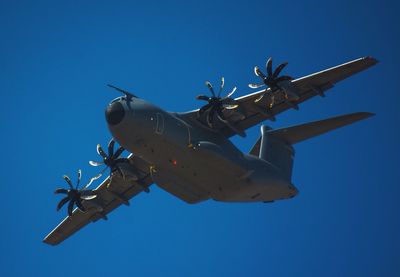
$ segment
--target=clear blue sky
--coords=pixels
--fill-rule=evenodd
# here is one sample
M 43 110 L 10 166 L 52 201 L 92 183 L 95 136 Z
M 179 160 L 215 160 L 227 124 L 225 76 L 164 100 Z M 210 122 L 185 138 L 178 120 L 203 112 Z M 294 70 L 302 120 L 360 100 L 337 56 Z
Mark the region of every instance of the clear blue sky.
M 399 152 L 399 26 L 399 5 L 394 1 L 280 1 L 163 1 L 156 2 L 110 1 L 1 1 L 0 6 L 0 78 L 2 105 L 0 112 L 2 154 L 0 196 L 0 276 L 155 276 L 399 276 L 400 244 L 398 161 Z M 378 65 L 337 85 L 323 98 L 315 98 L 301 105 L 300 110 L 283 113 L 271 126 L 275 128 L 357 111 L 375 111 L 376 117 L 297 145 L 293 179 L 300 192 L 296 198 L 271 204 L 227 204 L 210 201 L 190 206 L 153 185 L 151 193 L 137 196 L 128 207 L 123 206 L 109 216 L 109 221 L 92 224 L 59 246 L 51 247 L 42 243 L 42 239 L 65 215 L 65 211 L 57 213 L 55 207 L 59 199 L 53 193 L 55 187 L 64 186 L 63 173 L 74 177 L 78 168 L 83 168 L 84 178 L 96 173 L 86 161 L 96 158 L 95 144 L 106 144 L 110 138 L 104 118 L 104 107 L 118 94 L 104 86 L 108 83 L 119 85 L 168 110 L 185 111 L 198 108 L 201 103 L 195 100 L 196 95 L 206 91 L 204 80 L 218 81 L 224 75 L 227 87 L 238 86 L 237 96 L 249 93 L 248 83 L 256 80 L 252 70 L 254 65 L 263 65 L 267 57 L 273 56 L 275 61 L 290 61 L 285 73 L 299 77 L 366 55 L 372 55 L 381 61 Z M 240 149 L 247 152 L 259 134 L 259 128 L 249 130 L 247 139 L 233 138 Z

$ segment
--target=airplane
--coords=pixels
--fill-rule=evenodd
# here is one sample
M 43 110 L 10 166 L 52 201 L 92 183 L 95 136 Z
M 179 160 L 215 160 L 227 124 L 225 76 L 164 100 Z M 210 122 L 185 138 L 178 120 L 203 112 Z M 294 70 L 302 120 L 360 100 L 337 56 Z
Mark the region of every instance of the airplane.
M 121 205 L 130 205 L 129 200 L 142 192 L 149 192 L 149 187 L 154 184 L 187 203 L 194 204 L 211 199 L 224 202 L 269 202 L 292 198 L 298 194 L 298 190 L 292 182 L 292 170 L 295 153 L 293 145 L 343 126 L 371 117 L 374 113 L 360 112 L 343 115 L 290 127 L 272 129 L 265 125 L 261 125 L 261 135 L 247 154 L 243 153 L 229 140 L 233 135 L 246 136 L 246 130 L 266 120 L 275 121 L 277 115 L 289 109 L 299 109 L 299 104 L 315 96 L 322 96 L 338 82 L 370 67 L 379 62 L 372 57 L 367 56 L 297 79 L 287 76 L 278 76 L 287 63 L 282 63 L 273 71 L 271 57 L 266 64 L 266 75 L 257 65 L 254 69 L 255 75 L 263 81 L 259 84 L 249 84 L 250 88 L 257 89 L 263 86 L 263 89 L 237 98 L 232 98 L 235 88 L 224 97 L 220 97 L 225 83 L 223 77 L 217 93 L 210 82 L 205 82 L 212 96 L 200 95 L 196 99 L 208 102 L 199 109 L 182 113 L 168 112 L 129 92 L 112 85 L 110 87 L 120 92 L 122 96 L 111 101 L 106 108 L 105 118 L 113 138 L 109 143 L 107 154 L 99 144 L 96 149 L 103 161 L 89 163 L 93 166 L 105 166 L 100 175 L 93 177 L 89 183 L 79 190 L 81 172 L 78 170 L 78 180 L 75 188 L 69 178 L 64 176 L 70 189 L 57 188 L 56 193 L 67 195 L 59 202 L 58 210 L 68 202 L 68 216 L 44 238 L 44 242 L 50 245 L 57 245 L 91 222 L 95 222 L 101 219 L 107 220 L 108 214 Z M 109 175 L 96 189 L 88 190 L 89 185 L 101 176 L 107 168 L 111 171 Z M 131 153 L 127 158 L 119 157 L 125 149 Z M 115 141 L 121 146 L 114 152 Z

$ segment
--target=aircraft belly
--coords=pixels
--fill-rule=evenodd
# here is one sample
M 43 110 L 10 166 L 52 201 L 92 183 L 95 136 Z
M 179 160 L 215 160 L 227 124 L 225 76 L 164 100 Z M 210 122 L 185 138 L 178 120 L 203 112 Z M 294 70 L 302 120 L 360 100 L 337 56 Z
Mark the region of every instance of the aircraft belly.
M 270 183 L 259 184 L 259 185 L 248 183 L 243 183 L 241 189 L 234 191 L 230 191 L 230 193 L 226 193 L 223 195 L 218 195 L 212 199 L 223 202 L 267 202 L 284 199 L 290 198 L 294 197 L 297 193 L 296 189 L 293 185 L 289 183 L 279 182 L 268 182 Z
M 189 147 L 184 143 L 176 143 L 176 141 L 168 141 L 163 139 L 150 145 L 152 155 L 151 162 L 155 167 L 153 174 L 153 178 L 156 184 L 165 190 L 189 203 L 197 203 L 208 199 L 214 195 L 220 193 L 226 187 L 238 189 L 241 188 L 237 181 L 241 182 L 240 178 L 248 172 L 238 164 L 225 159 L 224 156 L 211 154 L 195 147 Z
M 297 194 L 297 190 L 290 181 L 284 178 L 274 166 L 268 162 L 255 157 L 246 155 L 245 158 L 248 165 L 249 169 L 247 174 L 236 180 L 236 186 L 226 186 L 218 193 L 212 196 L 214 200 L 226 202 L 255 202 L 270 201 L 291 198 Z
M 156 133 L 148 132 L 149 136 L 136 137 L 135 128 L 126 128 L 123 143 L 124 147 L 147 162 L 151 167 L 151 173 L 156 184 L 163 189 L 188 203 L 197 203 L 211 198 L 218 201 L 235 202 L 247 202 L 268 201 L 291 197 L 291 192 L 288 188 L 290 184 L 277 184 L 276 180 L 269 178 L 275 174 L 274 169 L 267 163 L 258 159 L 249 161 L 243 154 L 232 149 L 230 145 L 222 140 L 216 144 L 209 141 L 196 141 L 191 140 L 189 129 L 179 122 L 166 118 L 163 132 Z

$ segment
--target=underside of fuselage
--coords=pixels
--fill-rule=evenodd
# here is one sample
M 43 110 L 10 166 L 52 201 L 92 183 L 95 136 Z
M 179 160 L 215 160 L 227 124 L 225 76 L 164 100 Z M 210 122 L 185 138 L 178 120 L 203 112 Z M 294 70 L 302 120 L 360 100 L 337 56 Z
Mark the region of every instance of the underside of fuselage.
M 178 115 L 166 112 L 155 106 L 139 98 L 135 98 L 128 103 L 121 98 L 111 103 L 106 116 L 112 135 L 122 146 L 148 163 L 153 180 L 158 186 L 188 203 L 196 203 L 210 199 L 227 202 L 257 202 L 291 198 L 297 194 L 296 188 L 291 184 L 290 179 L 283 176 L 278 168 L 272 164 L 255 156 L 244 154 L 233 145 L 226 137 L 201 126 L 193 126 L 194 122 L 186 122 Z
M 293 145 L 300 142 L 370 117 L 375 114 L 367 112 L 357 112 L 277 129 L 272 129 L 262 124 L 265 120 L 275 120 L 275 116 L 289 109 L 299 109 L 299 104 L 315 96 L 321 96 L 338 82 L 376 64 L 377 60 L 371 57 L 364 57 L 296 79 L 286 76 L 278 76 L 287 63 L 282 63 L 273 71 L 271 57 L 266 64 L 267 75 L 263 73 L 257 65 L 254 69 L 255 74 L 262 79 L 263 83 L 248 85 L 252 88 L 264 88 L 259 91 L 235 98 L 231 97 L 236 88 L 224 96 L 220 96 L 224 86 L 224 77 L 217 93 L 209 81 L 205 82 L 211 95 L 198 95 L 196 99 L 208 102 L 198 109 L 182 113 L 169 113 L 127 91 L 112 85 L 108 85 L 124 95 L 112 101 L 106 108 L 106 119 L 113 138 L 108 145 L 106 153 L 99 144 L 97 150 L 103 162 L 90 161 L 91 166 L 105 165 L 112 173 L 96 188 L 91 190 L 87 187 L 102 175 L 95 176 L 84 188 L 79 188 L 79 183 L 74 187 L 69 178 L 64 176 L 68 189 L 60 188 L 56 190 L 56 194 L 67 194 L 57 205 L 58 210 L 68 202 L 68 215 L 43 241 L 55 246 L 91 222 L 107 218 L 108 214 L 121 205 L 129 205 L 132 198 L 142 192 L 149 192 L 149 186 L 154 183 L 166 191 L 188 203 L 196 203 L 210 199 L 226 202 L 267 202 L 294 197 L 298 192 L 291 182 L 295 151 Z M 261 123 L 261 134 L 247 155 L 243 153 L 228 139 L 234 135 L 245 136 L 248 129 Z M 124 148 L 132 153 L 127 158 L 121 157 Z M 122 146 L 114 151 L 115 140 Z M 80 169 L 78 173 L 78 181 L 81 175 Z

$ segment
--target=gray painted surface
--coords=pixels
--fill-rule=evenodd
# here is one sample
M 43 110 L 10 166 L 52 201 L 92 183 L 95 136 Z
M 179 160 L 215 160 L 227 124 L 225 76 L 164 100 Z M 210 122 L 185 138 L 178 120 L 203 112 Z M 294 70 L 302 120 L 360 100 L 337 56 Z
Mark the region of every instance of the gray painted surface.
M 371 116 L 371 113 L 356 113 L 271 131 L 267 126 L 261 126 L 261 136 L 252 149 L 249 154 L 243 153 L 229 140 L 230 136 L 237 134 L 244 135 L 245 130 L 267 119 L 274 120 L 276 115 L 291 108 L 297 108 L 300 103 L 314 96 L 323 96 L 325 91 L 332 87 L 337 82 L 378 63 L 371 57 L 365 57 L 285 83 L 285 88 L 272 92 L 268 89 L 260 91 L 235 99 L 240 106 L 234 110 L 223 110 L 223 114 L 229 124 L 214 119 L 213 129 L 206 124 L 204 118 L 198 115 L 198 110 L 180 114 L 167 112 L 144 100 L 118 89 L 127 95 L 112 101 L 107 108 L 107 119 L 111 134 L 124 148 L 133 153 L 129 158 L 130 163 L 126 169 L 134 178 L 121 179 L 117 176 L 109 177 L 95 190 L 99 196 L 94 200 L 84 201 L 86 212 L 75 209 L 72 215 L 65 218 L 43 241 L 55 246 L 91 222 L 107 218 L 107 214 L 122 204 L 129 204 L 128 200 L 143 191 L 147 191 L 148 187 L 153 183 L 188 203 L 196 203 L 210 199 L 227 202 L 267 202 L 294 197 L 298 192 L 291 181 L 294 153 L 293 144 Z M 275 105 L 271 108 L 267 108 L 271 95 L 275 96 Z M 261 94 L 266 94 L 262 101 L 254 102 Z M 289 90 L 291 98 L 281 96 Z

